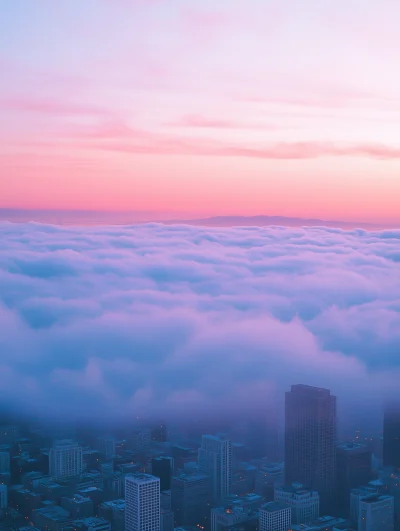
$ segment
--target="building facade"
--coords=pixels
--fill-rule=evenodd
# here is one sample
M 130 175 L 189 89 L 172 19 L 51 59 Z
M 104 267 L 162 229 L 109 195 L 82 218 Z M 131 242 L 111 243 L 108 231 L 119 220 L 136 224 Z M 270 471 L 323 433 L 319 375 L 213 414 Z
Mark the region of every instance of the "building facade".
M 288 531 L 291 527 L 291 508 L 284 504 L 277 502 L 269 502 L 261 507 L 259 513 L 259 531 Z
M 375 495 L 360 499 L 358 525 L 358 531 L 394 531 L 394 500 L 392 496 L 376 495 Z
M 290 484 L 298 482 L 319 493 L 322 512 L 330 512 L 332 502 L 335 498 L 336 418 L 336 397 L 331 395 L 329 390 L 305 385 L 293 385 L 285 398 L 285 483 Z
M 291 507 L 293 524 L 305 524 L 319 517 L 319 495 L 317 491 L 306 489 L 302 484 L 291 484 L 293 485 L 280 487 L 275 489 L 275 501 L 283 503 Z
M 364 445 L 356 443 L 345 443 L 337 446 L 336 451 L 336 475 L 338 510 L 340 513 L 347 517 L 350 515 L 350 494 L 352 489 L 365 485 L 371 480 L 372 468 L 372 456 L 370 450 Z
M 58 478 L 63 478 L 77 476 L 81 474 L 83 470 L 82 448 L 75 442 L 71 440 L 60 440 L 55 443 L 53 448 L 50 449 L 49 456 L 49 475 Z
M 125 478 L 125 531 L 160 531 L 160 479 L 147 474 L 136 474 Z
M 203 435 L 201 447 L 198 452 L 198 460 L 199 470 L 210 478 L 211 491 L 214 502 L 220 502 L 226 498 L 230 493 L 231 489 L 232 475 L 232 448 L 231 441 L 224 438 L 208 435 Z
M 385 409 L 384 418 L 383 441 L 383 465 L 389 467 L 400 468 L 400 407 L 389 407 Z

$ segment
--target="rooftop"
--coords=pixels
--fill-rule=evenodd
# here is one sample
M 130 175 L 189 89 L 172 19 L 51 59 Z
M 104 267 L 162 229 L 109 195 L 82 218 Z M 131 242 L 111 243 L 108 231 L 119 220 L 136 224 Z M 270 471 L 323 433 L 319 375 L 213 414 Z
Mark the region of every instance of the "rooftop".
M 287 509 L 291 510 L 289 506 L 283 503 L 277 502 L 268 502 L 261 507 L 262 510 L 269 512 L 273 512 L 280 511 L 286 509 Z
M 152 475 L 142 473 L 140 474 L 133 474 L 132 476 L 128 476 L 126 477 L 126 481 L 138 483 L 147 483 L 157 481 L 159 481 L 159 478 Z

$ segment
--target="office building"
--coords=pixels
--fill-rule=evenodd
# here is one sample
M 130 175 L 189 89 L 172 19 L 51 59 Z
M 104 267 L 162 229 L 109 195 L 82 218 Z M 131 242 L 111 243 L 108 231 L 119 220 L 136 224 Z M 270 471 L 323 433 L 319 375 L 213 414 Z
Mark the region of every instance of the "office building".
M 171 486 L 171 480 L 173 468 L 173 461 L 172 457 L 165 457 L 161 457 L 153 458 L 151 465 L 152 475 L 160 478 L 160 488 L 163 492 L 163 490 L 169 490 Z
M 160 516 L 160 531 L 174 531 L 174 512 L 170 510 L 166 509 L 161 509 Z
M 293 524 L 302 524 L 307 523 L 319 517 L 319 495 L 317 491 L 306 489 L 302 484 L 295 484 L 288 486 L 279 487 L 275 489 L 275 501 L 283 503 L 291 507 L 292 514 L 292 518 L 291 520 Z
M 103 502 L 99 507 L 98 512 L 100 517 L 104 518 L 111 523 L 112 531 L 125 531 L 125 499 L 118 499 L 113 501 Z
M 152 441 L 157 442 L 166 442 L 167 440 L 167 428 L 165 424 L 161 422 L 151 430 L 151 437 Z
M 143 452 L 147 451 L 150 447 L 151 443 L 151 431 L 146 428 L 142 428 L 134 431 L 131 438 L 130 437 L 130 442 L 132 447 L 135 452 Z
M 350 510 L 349 515 L 351 520 L 358 523 L 359 515 L 359 511 L 360 503 L 361 499 L 369 497 L 375 495 L 379 494 L 378 489 L 374 486 L 366 485 L 368 486 L 362 486 L 351 490 L 350 495 Z
M 32 511 L 32 520 L 35 525 L 42 530 L 49 531 L 62 531 L 66 528 L 70 527 L 72 523 L 69 513 L 64 509 L 59 506 L 51 504 L 47 505 L 43 508 Z
M 10 471 L 10 453 L 7 451 L 0 451 L 0 473 L 9 473 Z
M 203 434 L 201 446 L 198 451 L 198 462 L 199 470 L 210 478 L 210 482 L 212 497 L 214 503 L 220 502 L 228 496 L 231 490 L 232 470 L 232 451 L 231 442 L 225 438 Z
M 203 525 L 210 513 L 210 486 L 208 476 L 204 474 L 194 472 L 192 473 L 183 473 L 172 478 L 171 489 L 171 501 L 172 509 L 175 514 L 175 519 L 176 525 Z
M 392 496 L 378 495 L 374 495 L 360 499 L 358 525 L 358 531 L 394 531 L 394 499 Z
M 318 492 L 320 496 L 321 511 L 328 512 L 335 497 L 335 486 L 336 426 L 336 397 L 331 395 L 329 390 L 305 385 L 293 385 L 290 392 L 286 392 L 285 407 L 285 483 L 290 484 L 298 482 Z
M 340 514 L 348 517 L 350 512 L 350 494 L 352 489 L 366 484 L 370 481 L 372 472 L 372 456 L 370 450 L 364 445 L 356 443 L 344 443 L 337 446 L 336 451 L 336 470 L 337 498 L 337 507 Z
M 125 478 L 125 531 L 160 531 L 160 479 L 147 474 L 136 474 Z
M 100 453 L 107 459 L 111 459 L 115 456 L 116 452 L 116 446 L 115 439 L 112 437 L 100 437 L 97 441 L 97 446 Z
M 8 503 L 8 490 L 7 485 L 3 484 L 0 484 L 0 510 L 4 510 L 7 509 Z
M 259 515 L 259 531 L 288 531 L 291 527 L 291 508 L 284 504 L 277 502 L 268 502 L 260 508 Z
M 73 522 L 74 530 L 79 531 L 111 531 L 111 526 L 110 522 L 103 518 L 99 517 L 90 517 L 82 519 L 76 520 Z
M 83 469 L 82 448 L 76 443 L 71 440 L 60 440 L 55 443 L 53 448 L 50 449 L 49 456 L 49 475 L 58 478 L 63 478 L 76 476 L 81 474 Z
M 383 441 L 383 465 L 389 467 L 400 468 L 400 407 L 389 407 L 385 409 L 384 418 Z
M 73 497 L 61 497 L 61 506 L 69 512 L 71 516 L 74 520 L 82 519 L 92 517 L 94 516 L 94 506 L 93 502 L 91 498 L 82 496 L 76 493 Z
M 275 489 L 284 485 L 284 462 L 273 463 L 267 462 L 261 466 L 257 472 L 255 482 L 255 492 L 264 497 L 268 501 L 273 501 Z

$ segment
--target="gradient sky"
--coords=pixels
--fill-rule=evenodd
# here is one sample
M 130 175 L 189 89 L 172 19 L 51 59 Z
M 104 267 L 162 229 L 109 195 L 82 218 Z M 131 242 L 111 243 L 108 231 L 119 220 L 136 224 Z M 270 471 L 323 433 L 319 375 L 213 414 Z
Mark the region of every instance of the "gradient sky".
M 158 216 L 256 215 L 262 214 L 400 223 L 400 31 L 400 3 L 396 0 L 279 1 L 253 0 L 5 0 L 0 1 L 0 208 L 131 210 L 156 212 Z

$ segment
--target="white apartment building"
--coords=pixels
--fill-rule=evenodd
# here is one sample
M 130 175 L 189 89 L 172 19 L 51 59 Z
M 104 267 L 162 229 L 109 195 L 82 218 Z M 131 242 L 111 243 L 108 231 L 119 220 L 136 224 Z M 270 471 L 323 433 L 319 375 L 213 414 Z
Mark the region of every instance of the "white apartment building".
M 259 531 L 288 531 L 291 527 L 291 508 L 288 506 L 279 502 L 270 502 L 265 504 L 260 508 L 259 515 Z
M 125 478 L 125 531 L 160 531 L 160 478 L 146 474 L 135 474 Z
M 66 440 L 62 440 L 56 441 L 52 449 L 50 449 L 49 456 L 49 475 L 58 478 L 73 477 L 81 474 L 83 469 L 82 448 L 74 441 L 68 439 Z

